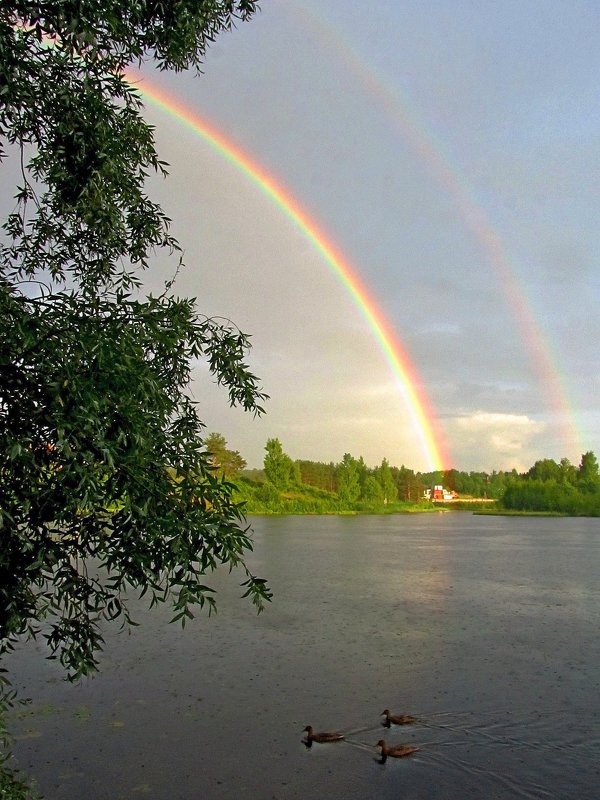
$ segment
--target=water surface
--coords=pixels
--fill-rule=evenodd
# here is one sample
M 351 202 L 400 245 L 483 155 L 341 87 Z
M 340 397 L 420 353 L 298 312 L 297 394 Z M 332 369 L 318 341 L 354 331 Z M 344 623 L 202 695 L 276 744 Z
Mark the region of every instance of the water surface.
M 109 632 L 99 676 L 76 687 L 63 683 L 59 669 L 43 659 L 41 645 L 32 645 L 11 658 L 23 695 L 33 698 L 13 727 L 18 737 L 15 747 L 21 766 L 36 777 L 41 791 L 56 800 L 257 798 L 261 800 L 401 798 L 572 798 L 597 800 L 600 765 L 600 642 L 597 631 L 600 608 L 600 519 L 485 517 L 454 513 L 400 516 L 256 518 L 252 570 L 269 578 L 275 594 L 274 601 L 259 618 L 241 595 L 236 576 L 218 575 L 213 582 L 220 592 L 219 614 L 211 619 L 201 615 L 184 629 L 167 624 L 170 614 L 139 608 L 136 617 L 142 625 L 130 634 Z M 422 746 L 413 758 L 378 764 L 374 744 L 382 738 Z M 305 748 L 301 740 L 304 726 L 346 731 L 348 742 Z M 419 716 L 419 725 L 385 730 L 380 724 L 380 712 L 385 708 Z

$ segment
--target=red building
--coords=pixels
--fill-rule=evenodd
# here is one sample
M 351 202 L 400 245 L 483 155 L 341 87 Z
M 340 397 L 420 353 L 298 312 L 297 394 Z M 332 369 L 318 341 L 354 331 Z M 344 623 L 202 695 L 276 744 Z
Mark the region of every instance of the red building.
M 434 502 L 447 502 L 455 500 L 458 496 L 456 492 L 446 489 L 441 485 L 435 485 L 425 492 L 425 498 Z

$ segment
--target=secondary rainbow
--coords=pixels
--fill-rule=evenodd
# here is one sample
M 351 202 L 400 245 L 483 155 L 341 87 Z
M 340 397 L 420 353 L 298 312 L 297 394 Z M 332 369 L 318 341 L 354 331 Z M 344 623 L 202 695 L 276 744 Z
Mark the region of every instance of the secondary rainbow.
M 369 325 L 395 377 L 407 407 L 429 469 L 438 470 L 450 468 L 451 462 L 443 433 L 415 368 L 401 343 L 357 272 L 341 251 L 326 235 L 289 192 L 235 144 L 196 113 L 146 79 L 129 72 L 127 78 L 137 89 L 145 100 L 178 120 L 200 137 L 214 150 L 243 173 L 267 196 L 271 199 L 302 232 L 338 277 Z
M 517 277 L 517 271 L 511 263 L 505 245 L 457 165 L 453 164 L 441 141 L 419 116 L 416 105 L 400 88 L 389 85 L 389 81 L 361 56 L 356 46 L 347 42 L 339 28 L 325 18 L 322 8 L 293 0 L 287 0 L 286 5 L 315 38 L 320 39 L 325 53 L 334 53 L 347 70 L 386 113 L 395 126 L 451 198 L 465 225 L 479 245 L 494 273 L 516 321 L 524 345 L 528 351 L 541 388 L 562 427 L 565 446 L 580 453 L 587 449 L 586 437 L 576 423 L 573 408 L 563 377 L 563 372 L 558 366 L 558 354 L 543 332 L 543 326 Z

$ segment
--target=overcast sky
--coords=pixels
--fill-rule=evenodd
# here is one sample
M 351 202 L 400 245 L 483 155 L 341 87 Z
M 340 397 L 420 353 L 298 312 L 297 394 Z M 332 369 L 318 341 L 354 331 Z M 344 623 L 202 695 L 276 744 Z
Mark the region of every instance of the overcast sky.
M 598 314 L 600 213 L 600 4 L 561 0 L 399 0 L 263 0 L 262 11 L 231 34 L 221 36 L 208 53 L 203 75 L 152 75 L 150 80 L 205 119 L 278 181 L 339 248 L 363 280 L 409 356 L 445 434 L 453 464 L 460 469 L 527 469 L 537 458 L 566 456 L 577 464 L 583 450 L 600 450 L 599 321 Z M 146 118 L 155 126 L 159 154 L 170 163 L 170 178 L 152 183 L 152 192 L 173 219 L 173 229 L 185 249 L 186 270 L 178 277 L 177 293 L 196 295 L 202 312 L 229 317 L 252 336 L 251 364 L 270 396 L 265 417 L 259 420 L 228 407 L 225 394 L 211 385 L 201 365 L 193 388 L 209 431 L 220 431 L 252 466 L 262 466 L 266 438 L 277 437 L 290 457 L 339 462 L 346 451 L 374 466 L 385 456 L 392 464 L 427 470 L 429 463 L 395 377 L 371 329 L 342 282 L 298 227 L 245 175 L 174 118 L 148 104 Z M 162 263 L 148 279 L 152 287 L 170 275 Z

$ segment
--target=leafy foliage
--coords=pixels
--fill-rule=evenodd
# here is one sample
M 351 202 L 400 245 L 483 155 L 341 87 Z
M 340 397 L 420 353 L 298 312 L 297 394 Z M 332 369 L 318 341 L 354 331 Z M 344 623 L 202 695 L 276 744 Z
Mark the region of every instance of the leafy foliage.
M 243 499 L 247 513 L 379 513 L 407 512 L 417 509 L 423 510 L 429 505 L 423 498 L 423 485 L 413 471 L 405 468 L 390 467 L 386 458 L 379 467 L 369 469 L 361 456 L 357 459 L 347 452 L 338 465 L 302 460 L 293 462 L 285 453 L 279 439 L 269 439 L 266 445 L 265 468 L 263 472 L 246 470 L 240 478 L 235 480 L 237 496 Z M 401 500 L 397 502 L 400 487 L 404 488 Z
M 361 493 L 360 478 L 358 462 L 347 452 L 343 457 L 342 461 L 338 468 L 338 493 L 343 503 L 352 504 L 359 498 Z
M 395 501 L 397 497 L 398 493 L 397 487 L 388 461 L 384 458 L 380 466 L 376 471 L 375 475 L 381 487 L 383 494 L 384 505 Z
M 226 479 L 230 479 L 246 467 L 246 461 L 242 457 L 239 452 L 228 449 L 225 437 L 219 433 L 213 432 L 208 435 L 204 441 L 204 445 L 210 456 L 210 460 L 213 465 Z
M 39 795 L 33 793 L 28 783 L 21 778 L 14 770 L 6 769 L 0 770 L 0 797 L 3 800 L 38 800 Z
M 252 542 L 231 484 L 217 476 L 203 441 L 204 427 L 189 388 L 194 362 L 205 359 L 214 378 L 227 390 L 230 402 L 260 415 L 265 397 L 246 362 L 250 339 L 231 323 L 205 318 L 196 309 L 194 300 L 174 297 L 171 282 L 160 296 L 143 297 L 140 274 L 159 249 L 174 254 L 179 269 L 179 246 L 169 231 L 169 220 L 144 192 L 148 174 L 165 169 L 155 150 L 152 129 L 143 119 L 141 100 L 123 72 L 132 61 L 152 59 L 163 69 L 199 68 L 205 49 L 215 36 L 256 11 L 253 0 L 182 0 L 176 3 L 53 0 L 5 3 L 0 10 L 0 137 L 2 157 L 18 160 L 22 175 L 0 247 L 0 537 L 0 653 L 11 649 L 18 637 L 43 630 L 52 651 L 73 679 L 96 669 L 103 621 L 129 622 L 126 592 L 148 593 L 151 604 L 168 601 L 183 624 L 195 606 L 215 608 L 214 594 L 203 576 L 220 565 L 245 569 L 245 591 L 260 610 L 270 594 L 264 580 L 251 575 L 243 559 Z
M 264 460 L 264 469 L 267 480 L 279 490 L 284 490 L 289 486 L 293 475 L 293 463 L 290 457 L 283 451 L 281 443 L 277 438 L 270 438 L 265 445 L 266 454 Z
M 365 481 L 362 499 L 368 504 L 372 506 L 380 506 L 385 505 L 385 497 L 383 488 L 381 484 L 374 475 L 368 475 Z
M 564 457 L 559 464 L 550 459 L 539 460 L 523 475 L 513 477 L 508 483 L 502 499 L 503 507 L 510 510 L 559 513 L 573 515 L 600 516 L 600 478 L 596 456 L 591 450 L 582 455 L 580 464 L 577 469 Z
M 306 486 L 314 486 L 332 492 L 337 491 L 337 472 L 335 463 L 325 463 L 306 460 L 298 460 L 297 462 L 300 474 L 300 482 Z

